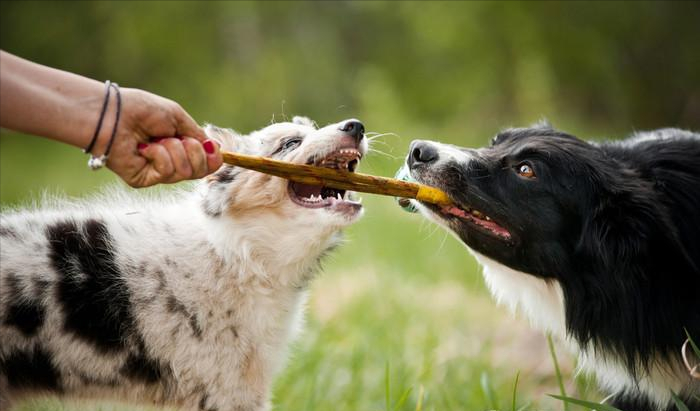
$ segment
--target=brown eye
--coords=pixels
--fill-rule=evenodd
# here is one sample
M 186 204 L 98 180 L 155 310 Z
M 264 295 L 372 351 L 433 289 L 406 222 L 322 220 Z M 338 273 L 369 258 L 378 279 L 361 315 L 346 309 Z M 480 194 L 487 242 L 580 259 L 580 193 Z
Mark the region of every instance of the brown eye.
M 536 178 L 535 173 L 531 166 L 527 164 L 524 163 L 517 166 L 518 173 L 521 177 L 530 178 Z

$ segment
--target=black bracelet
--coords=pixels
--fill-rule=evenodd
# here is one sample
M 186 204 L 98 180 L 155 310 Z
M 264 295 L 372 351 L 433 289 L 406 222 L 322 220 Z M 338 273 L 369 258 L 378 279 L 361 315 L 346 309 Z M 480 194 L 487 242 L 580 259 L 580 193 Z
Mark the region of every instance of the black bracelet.
M 105 97 L 103 105 L 100 114 L 96 129 L 91 141 L 88 146 L 84 149 L 84 153 L 90 153 L 94 147 L 101 129 L 106 112 L 109 101 L 111 86 L 111 81 L 106 79 L 105 84 Z
M 88 166 L 93 170 L 97 170 L 101 168 L 105 165 L 107 160 L 115 138 L 120 118 L 122 104 L 120 92 L 119 87 L 117 83 L 111 83 L 109 87 L 114 87 L 115 91 L 117 104 L 115 120 L 110 139 L 104 153 L 99 157 L 91 156 L 88 162 Z

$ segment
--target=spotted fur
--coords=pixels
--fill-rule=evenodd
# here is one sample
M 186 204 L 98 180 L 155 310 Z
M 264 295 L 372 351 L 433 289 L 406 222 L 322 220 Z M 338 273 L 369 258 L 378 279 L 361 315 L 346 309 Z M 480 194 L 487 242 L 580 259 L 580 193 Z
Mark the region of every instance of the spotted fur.
M 40 393 L 123 400 L 178 407 L 184 410 L 267 410 L 271 380 L 282 364 L 286 345 L 300 327 L 307 285 L 323 255 L 341 241 L 340 231 L 361 215 L 329 209 L 306 209 L 290 201 L 286 180 L 226 165 L 191 190 L 157 196 L 133 195 L 133 191 L 107 194 L 79 202 L 61 201 L 44 202 L 37 208 L 2 212 L 0 224 L 0 409 L 7 410 L 20 398 Z M 317 129 L 308 119 L 296 118 L 293 122 L 274 124 L 247 136 L 209 126 L 206 133 L 228 149 L 303 163 L 310 157 L 331 152 L 345 136 L 340 123 Z M 280 144 L 292 135 L 304 141 L 295 149 L 279 150 Z M 366 141 L 358 149 L 366 151 Z

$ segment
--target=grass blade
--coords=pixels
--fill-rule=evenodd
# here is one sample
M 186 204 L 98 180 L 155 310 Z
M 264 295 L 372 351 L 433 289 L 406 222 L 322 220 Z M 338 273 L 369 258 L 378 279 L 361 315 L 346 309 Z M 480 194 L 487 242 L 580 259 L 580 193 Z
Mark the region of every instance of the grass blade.
M 678 411 L 690 411 L 688 407 L 684 404 L 676 394 L 675 392 L 671 391 L 672 398 Z
M 529 407 L 530 407 L 532 403 L 530 402 L 529 402 L 517 409 L 517 411 L 524 411 Z
M 567 398 L 566 392 L 557 357 L 552 338 L 550 332 L 547 335 L 547 341 L 549 349 L 553 362 L 555 368 L 555 372 L 561 396 Z M 569 411 L 568 403 L 564 401 L 564 411 Z
M 684 328 L 684 330 L 686 334 L 694 353 L 698 359 L 699 357 L 700 359 L 700 349 L 696 344 L 686 328 Z
M 403 406 L 412 390 L 413 387 L 409 387 L 409 388 L 405 390 L 393 408 L 393 411 L 397 411 L 398 410 Z
M 491 386 L 489 378 L 487 372 L 483 371 L 481 375 L 480 382 L 482 390 L 486 398 L 489 403 L 489 408 L 493 409 L 497 409 L 499 408 L 494 395 L 493 389 Z
M 516 396 L 518 383 L 519 379 L 520 372 L 519 369 L 516 375 L 513 389 L 512 400 L 512 404 L 511 409 L 512 411 L 516 411 Z
M 422 384 L 419 389 L 419 392 L 416 406 L 415 411 L 422 411 L 423 402 L 424 396 L 424 387 Z
M 577 399 L 564 396 L 549 394 L 547 394 L 551 397 L 564 401 L 564 404 L 570 403 L 586 407 L 590 410 L 603 411 L 624 411 L 609 405 L 592 402 Z M 633 410 L 627 410 L 630 411 L 635 411 Z
M 385 409 L 386 411 L 390 411 L 391 409 L 391 398 L 390 375 L 390 368 L 389 361 L 387 361 L 385 367 Z

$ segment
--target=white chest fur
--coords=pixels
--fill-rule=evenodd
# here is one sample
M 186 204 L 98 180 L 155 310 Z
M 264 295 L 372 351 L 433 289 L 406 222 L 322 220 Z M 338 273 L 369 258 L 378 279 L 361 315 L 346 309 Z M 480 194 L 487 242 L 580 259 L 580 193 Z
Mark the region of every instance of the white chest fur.
M 566 335 L 565 311 L 561 286 L 556 280 L 546 281 L 529 274 L 511 269 L 470 249 L 483 267 L 483 274 L 488 288 L 499 304 L 504 304 L 514 312 L 521 311 L 527 316 L 533 326 L 560 338 L 575 353 L 579 356 L 579 370 L 595 374 L 601 386 L 605 391 L 613 394 L 626 392 L 633 393 L 641 392 L 647 395 L 662 409 L 671 401 L 670 391 L 680 392 L 684 387 L 684 383 L 678 375 L 659 366 L 653 366 L 648 372 L 638 376 L 638 381 L 634 380 L 620 363 L 614 358 L 602 352 L 595 353 L 590 349 L 583 350 L 577 343 Z

